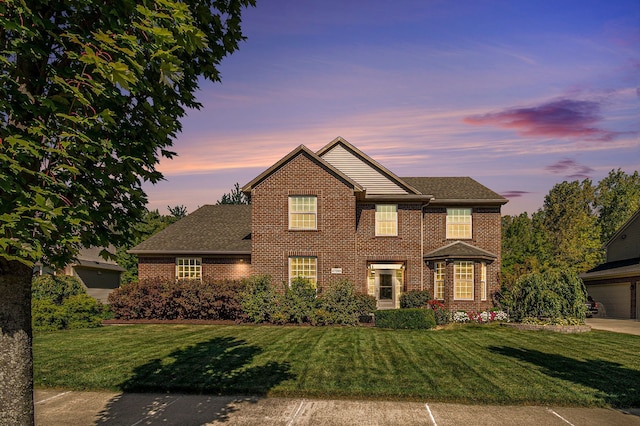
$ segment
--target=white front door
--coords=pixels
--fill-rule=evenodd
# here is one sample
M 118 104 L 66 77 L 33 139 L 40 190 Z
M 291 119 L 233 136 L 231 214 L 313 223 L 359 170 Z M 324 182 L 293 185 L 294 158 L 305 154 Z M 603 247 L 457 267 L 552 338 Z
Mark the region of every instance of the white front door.
M 378 301 L 378 309 L 392 309 L 396 307 L 396 289 L 397 287 L 396 270 L 376 270 L 375 278 L 376 298 Z

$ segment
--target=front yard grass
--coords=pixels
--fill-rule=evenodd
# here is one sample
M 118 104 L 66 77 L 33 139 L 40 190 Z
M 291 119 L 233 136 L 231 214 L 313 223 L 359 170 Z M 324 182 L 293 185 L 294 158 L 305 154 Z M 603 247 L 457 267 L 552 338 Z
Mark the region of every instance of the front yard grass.
M 576 334 L 522 331 L 496 325 L 455 326 L 439 331 L 383 330 L 374 328 L 183 325 L 148 325 L 112 326 L 94 329 L 36 333 L 34 340 L 34 374 L 36 387 L 50 387 L 80 390 L 107 390 L 142 392 L 177 392 L 236 395 L 240 394 L 334 398 L 416 400 L 487 404 L 640 407 L 640 337 L 599 331 Z

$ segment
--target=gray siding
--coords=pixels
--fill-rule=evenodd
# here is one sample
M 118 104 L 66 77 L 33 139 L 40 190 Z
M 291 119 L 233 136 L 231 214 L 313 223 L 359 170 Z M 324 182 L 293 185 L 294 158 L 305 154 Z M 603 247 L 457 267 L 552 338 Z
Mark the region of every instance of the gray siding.
M 349 177 L 365 188 L 368 194 L 407 194 L 407 191 L 389 179 L 383 174 L 374 168 L 369 164 L 356 156 L 339 144 L 321 156 L 323 159 Z
M 607 247 L 607 262 L 618 261 L 640 257 L 640 215 L 636 214 L 634 219 L 623 229 L 616 236 L 609 244 Z

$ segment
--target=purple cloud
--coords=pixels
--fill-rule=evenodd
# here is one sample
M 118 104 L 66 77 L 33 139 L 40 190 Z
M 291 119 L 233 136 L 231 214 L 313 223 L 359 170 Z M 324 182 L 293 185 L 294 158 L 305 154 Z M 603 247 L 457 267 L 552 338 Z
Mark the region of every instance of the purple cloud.
M 585 165 L 579 164 L 575 160 L 569 159 L 564 159 L 544 168 L 548 171 L 555 174 L 561 174 L 565 175 L 565 177 L 573 179 L 585 179 L 590 178 L 590 173 L 595 170 Z
M 502 196 L 509 199 L 514 198 L 522 197 L 523 196 L 531 193 L 532 192 L 517 190 L 510 190 L 512 191 L 508 191 L 501 193 Z
M 586 101 L 566 99 L 562 99 L 527 108 L 509 108 L 502 111 L 480 115 L 471 116 L 464 119 L 464 123 L 479 125 L 492 125 L 503 128 L 514 129 L 520 134 L 526 136 L 537 136 L 584 139 L 596 141 L 609 141 L 621 134 L 596 127 L 596 125 L 601 119 L 599 103 L 594 101 Z

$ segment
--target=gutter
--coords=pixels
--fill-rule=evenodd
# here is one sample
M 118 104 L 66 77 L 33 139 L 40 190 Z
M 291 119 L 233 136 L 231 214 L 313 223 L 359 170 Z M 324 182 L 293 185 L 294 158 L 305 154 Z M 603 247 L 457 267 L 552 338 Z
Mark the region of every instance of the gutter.
M 130 254 L 141 255 L 251 255 L 251 251 L 222 251 L 200 250 L 166 250 L 162 251 L 154 250 L 129 250 L 126 252 Z

